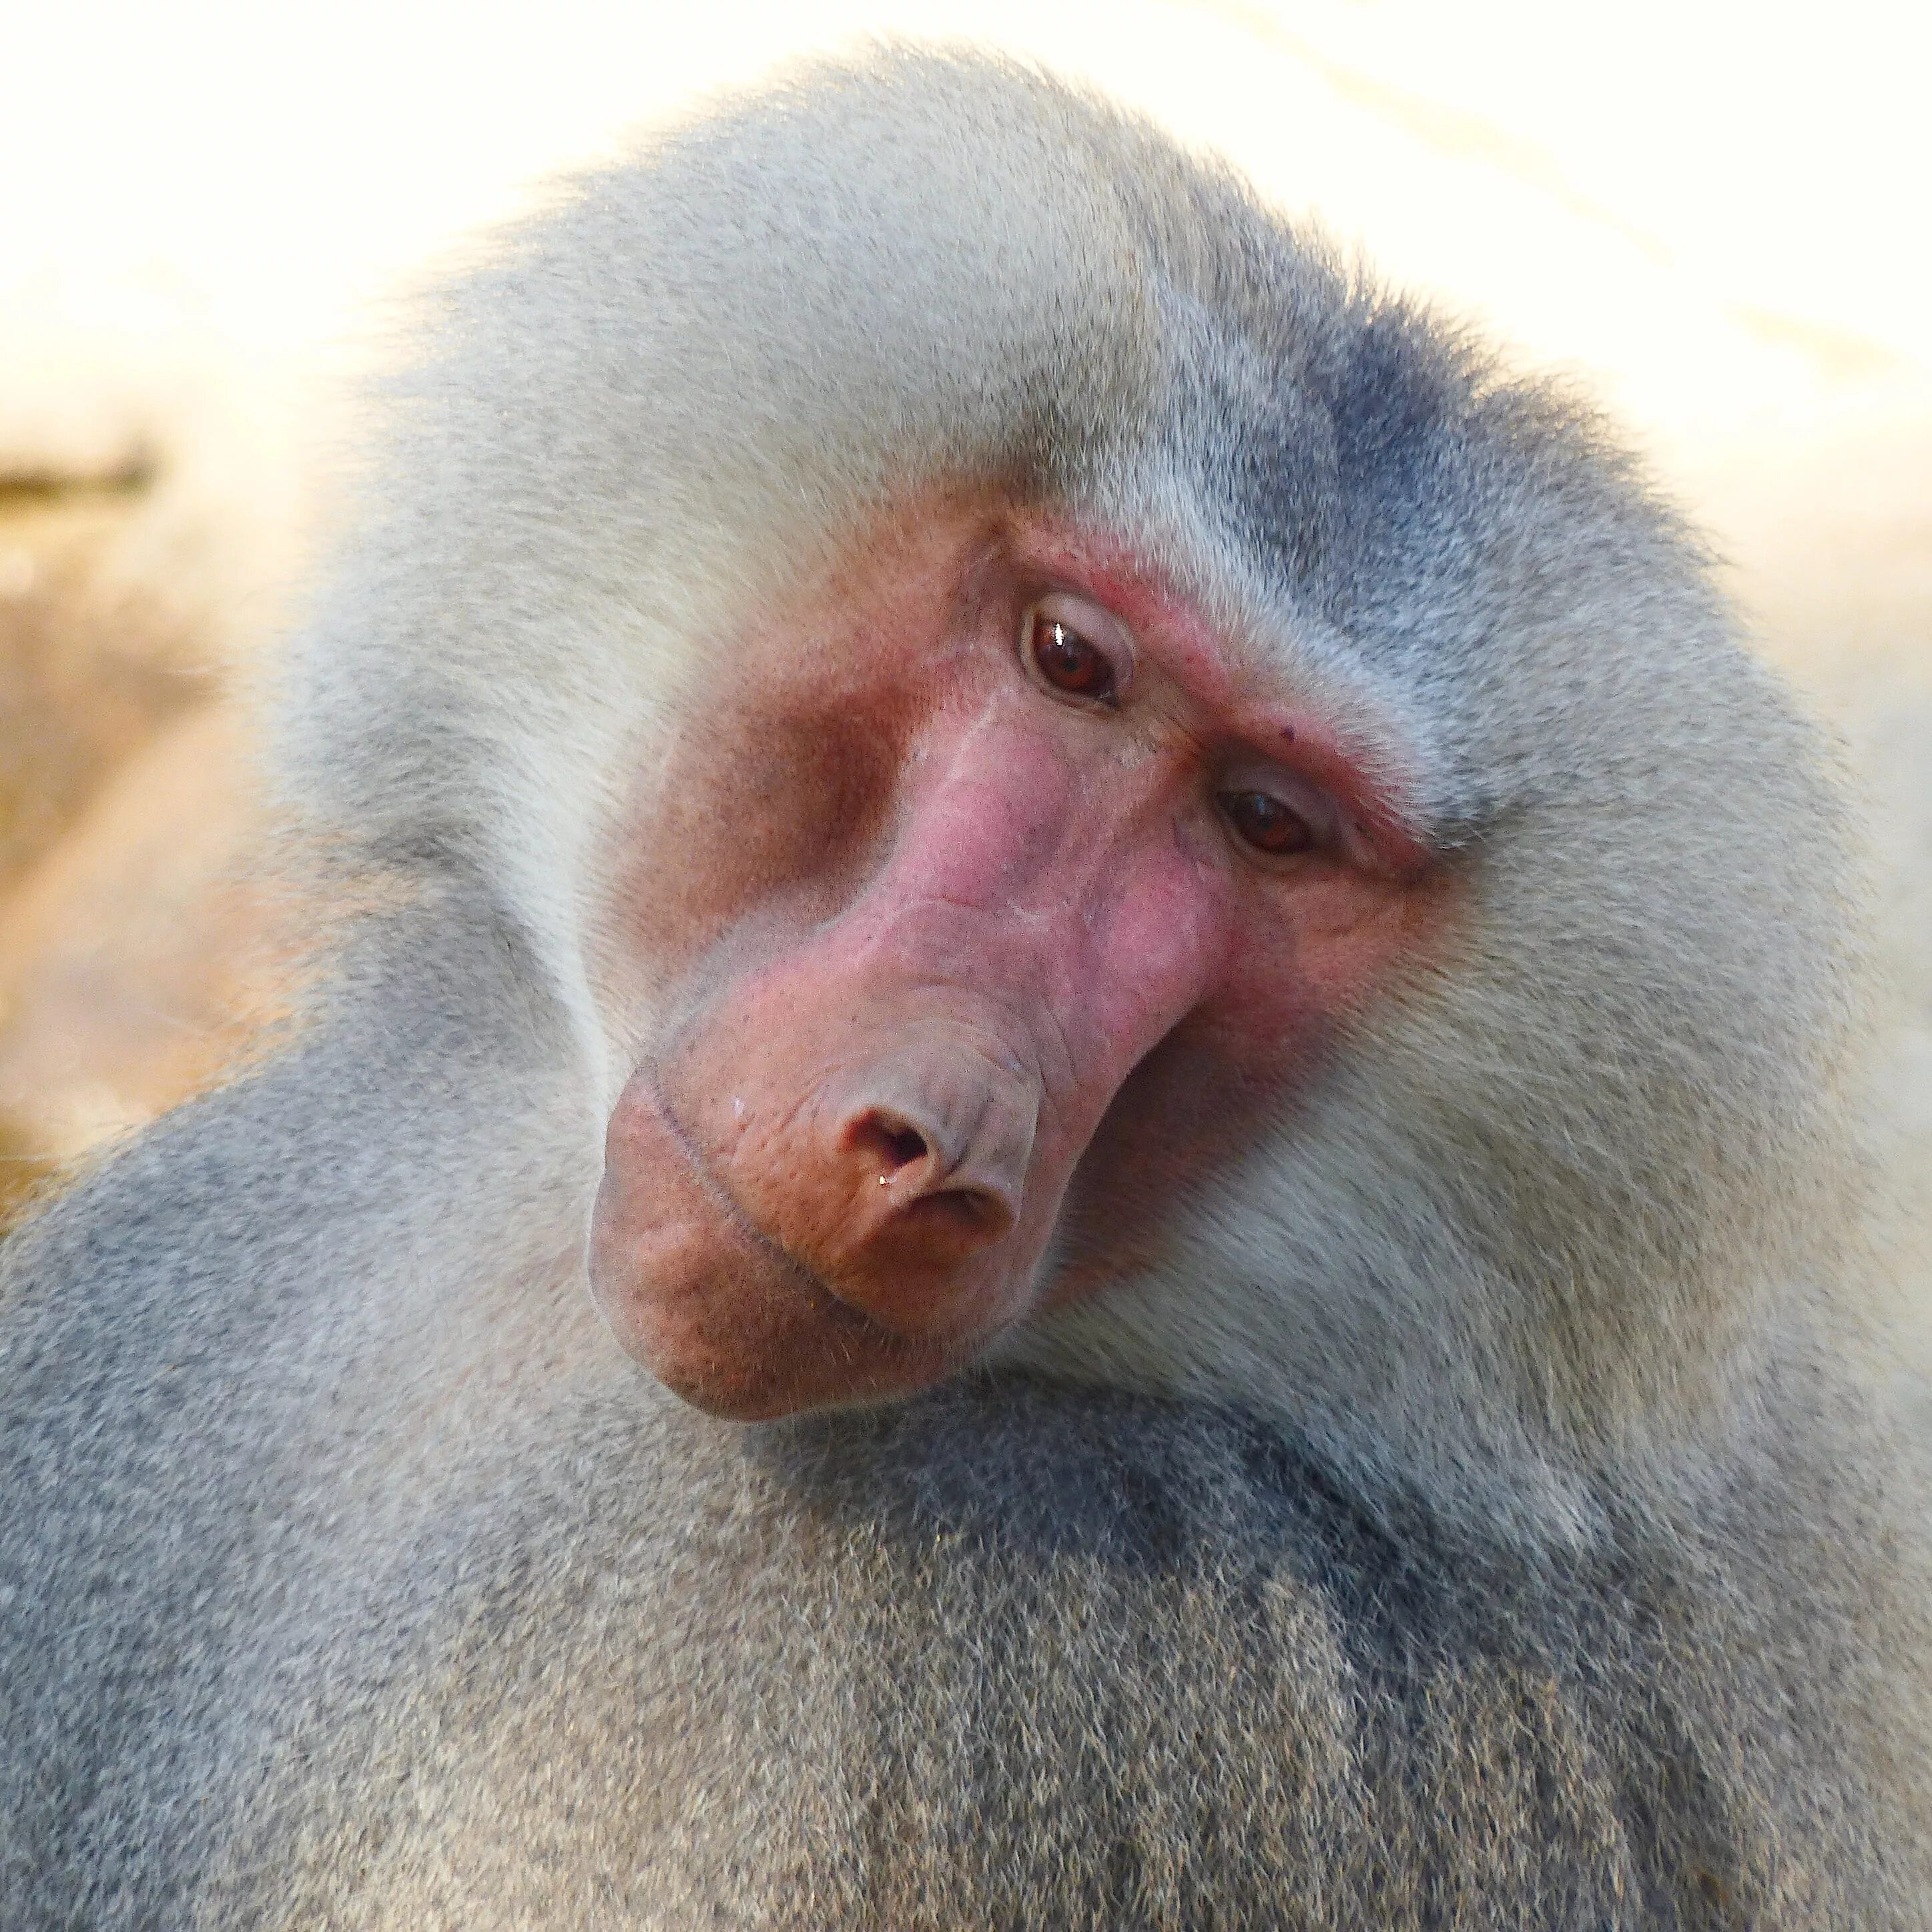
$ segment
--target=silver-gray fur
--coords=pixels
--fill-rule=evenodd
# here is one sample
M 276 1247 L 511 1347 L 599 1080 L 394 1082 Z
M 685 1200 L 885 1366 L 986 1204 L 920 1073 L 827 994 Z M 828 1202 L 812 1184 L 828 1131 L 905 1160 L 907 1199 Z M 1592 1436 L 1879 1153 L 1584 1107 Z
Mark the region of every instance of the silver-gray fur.
M 1097 104 L 993 62 L 889 53 L 802 74 L 586 180 L 442 298 L 369 470 L 368 511 L 294 658 L 280 763 L 319 841 L 388 882 L 311 1026 L 282 1058 L 144 1136 L 11 1242 L 0 1342 L 0 1926 L 122 1927 L 1917 1927 L 1932 1910 L 1920 1495 L 1844 1340 L 1862 1324 L 1842 1092 L 1856 1043 L 1844 819 L 1814 736 L 1736 645 L 1696 549 L 1582 412 L 1356 276 L 1222 175 Z M 1384 1001 L 1292 1118 L 1186 1210 L 1185 1259 L 1024 1331 L 988 1372 L 902 1406 L 745 1429 L 691 1413 L 639 1378 L 602 1330 L 580 1281 L 602 1118 L 656 1019 L 610 905 L 610 852 L 692 715 L 694 647 L 809 576 L 868 514 L 928 482 L 993 482 L 1127 531 L 1296 686 L 1373 697 L 1408 722 L 1430 837 L 1468 894 L 1454 946 Z

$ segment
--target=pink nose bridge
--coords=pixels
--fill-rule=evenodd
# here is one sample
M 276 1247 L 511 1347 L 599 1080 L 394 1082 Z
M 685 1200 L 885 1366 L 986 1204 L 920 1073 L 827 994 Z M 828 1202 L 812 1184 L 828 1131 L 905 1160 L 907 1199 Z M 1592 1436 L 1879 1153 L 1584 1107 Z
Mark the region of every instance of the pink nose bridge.
M 1027 1287 L 1076 1158 L 1125 1073 L 1198 994 L 1211 927 L 1202 880 L 1165 830 L 1123 805 L 1127 774 L 1099 758 L 1102 796 L 1084 766 L 1022 730 L 968 726 L 910 789 L 883 868 L 845 913 L 782 957 L 728 988 L 663 1073 L 668 1099 L 728 1190 L 758 1226 L 838 1294 L 905 1333 L 941 1334 L 970 1306 L 977 1323 Z
M 1013 1046 L 1027 1035 L 1042 1076 L 1081 1084 L 1096 1077 L 1112 1087 L 1197 999 L 1217 964 L 1225 933 L 1226 877 L 1189 856 L 1174 822 L 1179 801 L 1172 770 L 1153 757 L 1137 761 L 1118 754 L 1096 721 L 1091 739 L 1070 753 L 1060 738 L 988 720 L 962 733 L 932 780 L 913 792 L 887 866 L 843 922 L 854 962 L 896 952 L 908 978 L 931 974 L 1006 1012 Z
M 992 914 L 1035 909 L 1049 886 L 1052 903 L 1066 907 L 1069 886 L 1092 871 L 1118 830 L 1121 800 L 1095 796 L 1081 769 L 1056 748 L 1017 730 L 983 725 L 968 731 L 952 749 L 943 770 L 913 792 L 890 862 L 874 894 L 889 901 L 947 900 Z
M 871 971 L 895 956 L 909 980 L 936 974 L 962 992 L 976 991 L 1006 1007 L 1033 1008 L 1063 992 L 1062 982 L 1079 972 L 1098 909 L 1090 902 L 1107 892 L 1107 860 L 1118 836 L 1119 802 L 1084 796 L 1078 771 L 1052 750 L 1015 733 L 968 732 L 941 773 L 908 800 L 890 857 L 880 874 L 834 930 L 856 968 Z

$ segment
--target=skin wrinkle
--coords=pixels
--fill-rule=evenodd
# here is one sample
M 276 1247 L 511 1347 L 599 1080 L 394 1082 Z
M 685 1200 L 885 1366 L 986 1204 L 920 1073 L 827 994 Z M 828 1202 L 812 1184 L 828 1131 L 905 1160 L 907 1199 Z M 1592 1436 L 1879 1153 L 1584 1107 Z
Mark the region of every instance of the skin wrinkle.
M 1034 574 L 1022 608 L 1052 588 L 1066 586 L 1112 604 L 1132 638 L 1146 626 L 1161 630 L 1166 656 L 1196 674 L 1204 701 L 1238 719 L 1233 733 L 1264 758 L 1271 747 L 1293 745 L 1296 756 L 1286 762 L 1322 790 L 1345 782 L 1344 808 L 1355 801 L 1349 820 L 1399 872 L 1420 871 L 1442 850 L 1420 830 L 1402 775 L 1420 767 L 1418 749 L 1385 710 L 1375 688 L 1345 663 L 1330 665 L 1322 682 L 1352 686 L 1354 700 L 1342 718 L 1304 709 L 1312 700 L 1286 678 L 1292 696 L 1260 700 L 1258 716 L 1240 717 L 1238 686 L 1254 682 L 1271 692 L 1285 682 L 1280 648 L 1259 641 L 1266 630 L 1281 634 L 1282 623 L 1214 625 L 1180 582 L 1182 573 L 1090 524 L 1048 514 L 1026 524 L 1016 508 L 1007 509 L 975 568 L 982 602 L 986 579 L 1002 545 L 1024 582 Z M 1210 748 L 1198 737 L 1191 740 L 1198 751 Z
M 865 1376 L 880 1374 L 881 1362 L 904 1360 L 918 1362 L 922 1379 L 956 1365 L 957 1358 L 938 1337 L 905 1338 L 838 1295 L 763 1231 L 724 1187 L 668 1107 L 658 1106 L 654 1113 L 679 1149 L 692 1180 L 724 1213 L 729 1225 L 776 1267 L 778 1282 L 801 1294 L 820 1326 L 816 1331 L 819 1345 L 832 1348 L 860 1378 L 854 1393 L 863 1397 Z M 700 1373 L 682 1385 L 688 1400 L 714 1401 L 728 1394 L 735 1405 L 739 1398 Z M 597 1206 L 600 1218 L 606 1211 L 607 1173 L 606 1190 L 600 1191 Z
M 675 1112 L 664 1100 L 655 1066 L 644 1072 L 653 1106 L 685 1157 L 698 1185 L 717 1203 L 736 1231 L 782 1266 L 812 1300 L 830 1302 L 844 1310 L 848 1306 L 808 1268 L 748 1216 L 692 1139 Z M 869 1328 L 881 1327 L 859 1310 L 847 1309 L 853 1318 Z
M 1048 524 L 1046 536 L 1015 544 L 1017 553 L 1044 568 L 1053 568 L 1117 610 L 1132 635 L 1149 625 L 1161 628 L 1166 654 L 1196 676 L 1205 702 L 1232 718 L 1239 717 L 1239 686 L 1256 682 L 1270 692 L 1295 682 L 1285 676 L 1280 651 L 1258 641 L 1266 629 L 1281 634 L 1282 626 L 1220 622 L 1219 628 L 1181 584 L 1182 573 L 1090 528 Z M 1417 750 L 1382 706 L 1372 688 L 1345 664 L 1330 668 L 1355 694 L 1346 718 L 1324 719 L 1316 712 L 1288 713 L 1287 706 L 1310 702 L 1306 692 L 1264 704 L 1262 715 L 1238 722 L 1234 733 L 1256 747 L 1292 744 L 1297 755 L 1287 763 L 1324 790 L 1346 781 L 1345 807 L 1354 800 L 1360 828 L 1399 872 L 1420 870 L 1433 855 L 1430 840 L 1420 829 L 1402 774 L 1418 769 Z
M 996 982 L 974 988 L 976 998 L 993 999 L 1006 1006 L 1015 1036 L 1023 1036 L 1044 1018 L 1052 1029 L 1058 1050 L 1040 1070 L 1050 1093 L 1062 1104 L 1076 1083 L 1076 1055 L 1064 1033 L 1061 1000 L 1021 1003 L 1023 995 Z M 942 888 L 928 887 L 889 910 L 885 928 L 914 923 L 924 908 L 935 904 L 952 906 L 977 922 L 994 915 L 1004 922 L 1046 926 L 1054 916 L 1047 908 L 1022 907 L 1006 900 L 990 916 L 988 908 Z M 992 729 L 990 705 L 1006 701 L 1003 694 L 989 700 L 989 709 L 968 731 L 969 740 Z M 1090 891 L 1078 894 L 1087 922 L 1098 916 L 1096 896 Z M 1086 884 L 1100 872 L 1111 855 L 1096 852 Z M 936 986 L 949 984 L 936 980 L 921 982 L 915 975 L 911 984 Z M 891 875 L 892 857 L 880 870 L 882 880 Z M 955 754 L 956 772 L 964 757 L 964 747 Z M 1022 1071 L 1016 1057 L 1011 1062 L 1012 1071 Z M 856 914 L 864 909 L 863 899 L 851 910 Z

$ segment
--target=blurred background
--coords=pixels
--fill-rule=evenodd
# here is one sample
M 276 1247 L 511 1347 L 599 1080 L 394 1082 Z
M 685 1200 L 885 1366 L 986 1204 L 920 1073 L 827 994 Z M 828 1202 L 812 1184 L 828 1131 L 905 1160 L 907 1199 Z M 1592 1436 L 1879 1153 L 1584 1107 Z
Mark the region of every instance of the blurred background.
M 884 31 L 1000 45 L 1090 80 L 1240 165 L 1272 199 L 1361 244 L 1384 272 L 1514 340 L 1524 360 L 1582 374 L 1650 452 L 1660 476 L 1712 530 L 1759 640 L 1838 727 L 1865 794 L 1876 855 L 1886 1009 L 1868 1108 L 1883 1166 L 1876 1231 L 1912 1298 L 1932 1301 L 1932 118 L 1926 104 L 1932 14 L 1902 4 L 1538 5 L 1435 0 L 1030 0 L 528 5 L 66 4 L 14 12 L 0 76 L 0 1222 L 43 1174 L 215 1079 L 277 1016 L 296 915 L 262 885 L 247 692 L 298 610 L 357 375 L 379 358 L 395 296 L 532 201 L 547 176 L 621 150 L 626 131 L 796 53 Z

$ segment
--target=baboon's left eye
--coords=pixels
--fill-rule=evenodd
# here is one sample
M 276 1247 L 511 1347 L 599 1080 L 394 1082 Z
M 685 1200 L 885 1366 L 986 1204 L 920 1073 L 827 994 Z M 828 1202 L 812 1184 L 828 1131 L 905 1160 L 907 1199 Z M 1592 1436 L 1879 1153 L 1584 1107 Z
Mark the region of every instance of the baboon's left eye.
M 1287 855 L 1306 850 L 1316 842 L 1314 830 L 1299 812 L 1270 794 L 1260 790 L 1240 790 L 1219 794 L 1218 803 L 1239 836 L 1250 845 L 1269 855 Z

